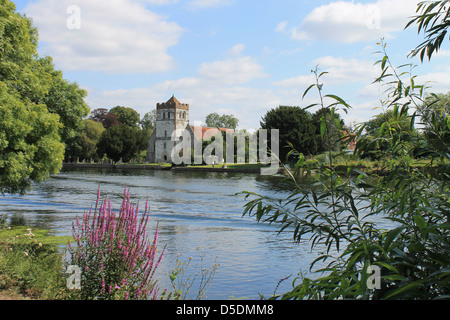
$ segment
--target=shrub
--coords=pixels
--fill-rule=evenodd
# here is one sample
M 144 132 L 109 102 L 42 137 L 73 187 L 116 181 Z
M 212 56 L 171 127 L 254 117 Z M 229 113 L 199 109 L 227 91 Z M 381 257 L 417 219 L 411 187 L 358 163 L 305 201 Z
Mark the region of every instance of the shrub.
M 315 169 L 315 182 L 312 187 L 300 183 L 293 177 L 305 167 L 301 157 L 291 177 L 296 189 L 285 199 L 273 199 L 269 197 L 246 192 L 246 197 L 254 198 L 247 203 L 244 214 L 255 216 L 257 220 L 280 224 L 281 230 L 292 230 L 295 240 L 300 243 L 306 239 L 311 243 L 311 249 L 322 253 L 310 264 L 310 271 L 316 272 L 316 278 L 298 277 L 292 290 L 273 298 L 290 299 L 448 299 L 450 295 L 450 235 L 449 166 L 432 174 L 414 167 L 412 159 L 413 144 L 409 141 L 404 141 L 401 136 L 390 134 L 385 139 L 390 157 L 382 159 L 381 167 L 388 169 L 382 177 L 355 169 L 351 173 L 357 173 L 356 179 L 349 173 L 341 172 L 331 165 L 326 167 L 318 165 Z M 424 87 L 414 83 L 414 77 L 407 72 L 400 73 L 398 69 L 412 66 L 393 67 L 386 53 L 383 43 L 383 58 L 379 62 L 383 73 L 376 81 L 390 86 L 386 107 L 393 110 L 394 115 L 408 114 L 409 106 L 414 106 L 415 112 L 409 119 L 413 125 L 415 117 L 419 118 L 434 104 L 424 100 Z M 439 152 L 432 153 L 432 159 L 442 163 L 449 160 L 449 141 L 442 139 L 446 132 L 436 130 L 437 126 L 430 126 L 433 134 L 443 142 Z M 349 107 L 342 99 L 334 96 L 336 101 L 333 106 Z M 367 144 L 360 144 L 357 153 L 366 151 Z M 382 227 L 377 223 L 389 220 L 389 224 Z M 329 153 L 330 165 L 333 161 L 333 154 Z M 320 95 L 323 86 L 316 85 Z M 383 129 L 392 130 L 384 122 Z M 315 270 L 319 262 L 324 265 Z M 402 79 L 406 75 L 410 75 L 410 79 Z
M 73 235 L 76 246 L 69 245 L 69 250 L 71 257 L 71 264 L 79 267 L 81 271 L 81 287 L 77 293 L 79 299 L 86 300 L 92 299 L 105 300 L 128 299 L 132 300 L 149 299 L 156 299 L 158 291 L 153 276 L 162 258 L 164 252 L 157 258 L 157 249 L 158 229 L 156 229 L 153 241 L 148 241 L 146 229 L 149 218 L 148 202 L 145 206 L 145 210 L 140 220 L 138 216 L 139 205 L 135 206 L 130 201 L 130 193 L 125 189 L 122 204 L 118 215 L 112 210 L 111 201 L 106 198 L 100 203 L 100 189 L 98 193 L 95 209 L 85 213 L 81 221 L 77 218 L 73 226 Z

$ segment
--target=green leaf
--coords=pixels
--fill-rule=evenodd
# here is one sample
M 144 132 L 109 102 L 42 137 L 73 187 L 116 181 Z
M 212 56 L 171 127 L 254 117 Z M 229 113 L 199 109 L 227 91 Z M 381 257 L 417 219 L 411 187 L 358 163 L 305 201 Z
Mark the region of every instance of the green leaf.
M 384 248 L 384 251 L 387 252 L 391 251 L 391 245 L 394 240 L 405 228 L 406 227 L 402 226 L 392 230 L 387 233 L 386 236 L 383 248 Z
M 384 56 L 381 63 L 381 69 L 384 70 L 387 62 L 388 61 L 388 57 L 386 56 Z
M 423 232 L 425 231 L 428 225 L 427 224 L 425 220 L 422 216 L 418 215 L 415 215 L 417 216 L 414 216 L 414 221 L 417 226 L 418 226 L 420 231 Z
M 325 120 L 323 121 L 321 121 L 320 128 L 321 133 L 321 137 L 324 138 L 326 129 L 326 124 Z
M 309 86 L 305 91 L 302 97 L 303 100 L 304 98 L 309 91 L 315 86 L 317 85 L 313 84 Z
M 400 272 L 393 266 L 384 262 L 382 262 L 378 261 L 377 263 L 376 261 L 376 264 L 381 266 L 387 269 L 396 273 L 397 274 Z
M 387 300 L 393 298 L 401 294 L 412 290 L 416 288 L 426 282 L 426 280 L 420 280 L 412 282 L 400 287 L 399 289 L 394 290 L 384 298 Z
M 340 104 L 350 109 L 351 107 L 350 105 L 346 103 L 343 99 L 335 95 L 330 94 L 325 96 L 325 97 L 331 98 L 335 100 Z

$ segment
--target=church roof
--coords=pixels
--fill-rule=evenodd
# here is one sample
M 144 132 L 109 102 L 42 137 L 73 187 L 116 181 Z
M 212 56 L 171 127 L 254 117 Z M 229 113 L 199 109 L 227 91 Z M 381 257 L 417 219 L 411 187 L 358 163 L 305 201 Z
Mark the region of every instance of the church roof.
M 185 104 L 181 103 L 178 99 L 176 99 L 174 95 L 166 102 L 164 103 L 157 103 L 157 109 L 162 109 L 169 108 L 174 109 L 172 108 L 181 109 L 189 110 L 189 104 Z
M 205 139 L 209 139 L 215 135 L 216 135 L 218 131 L 233 133 L 236 131 L 232 129 L 222 128 L 213 128 L 198 126 L 193 126 L 191 125 L 190 127 L 194 135 L 197 140 Z
M 181 104 L 175 97 L 174 95 L 165 103 L 170 104 Z

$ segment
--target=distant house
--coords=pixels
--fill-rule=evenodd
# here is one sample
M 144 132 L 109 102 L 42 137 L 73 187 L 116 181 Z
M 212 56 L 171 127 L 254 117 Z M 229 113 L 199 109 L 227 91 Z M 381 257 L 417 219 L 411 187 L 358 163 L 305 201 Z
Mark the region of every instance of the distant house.
M 346 140 L 347 146 L 347 150 L 351 151 L 355 151 L 357 142 L 356 139 L 356 134 L 350 132 L 346 130 L 343 131 L 344 136 L 348 136 L 351 137 Z
M 150 138 L 147 151 L 147 156 L 146 161 L 152 163 L 172 163 L 171 154 L 177 140 L 181 138 L 186 130 L 190 133 L 192 142 L 197 141 L 208 140 L 219 131 L 233 133 L 234 129 L 216 128 L 212 128 L 193 126 L 189 125 L 189 104 L 180 103 L 173 95 L 166 103 L 157 103 L 156 122 L 155 130 Z

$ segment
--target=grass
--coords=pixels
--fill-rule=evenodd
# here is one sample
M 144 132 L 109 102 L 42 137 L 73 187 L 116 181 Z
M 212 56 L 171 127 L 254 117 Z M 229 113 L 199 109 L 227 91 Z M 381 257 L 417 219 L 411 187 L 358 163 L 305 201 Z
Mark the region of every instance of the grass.
M 60 246 L 66 244 L 70 237 L 58 237 L 50 234 L 48 230 L 36 229 L 26 226 L 7 226 L 3 224 L 0 227 L 0 299 L 16 300 L 27 299 L 55 299 L 61 291 L 63 287 L 62 279 L 61 275 L 62 271 L 62 254 L 59 249 Z
M 259 168 L 266 166 L 260 163 L 235 163 L 233 164 L 225 164 L 228 169 L 261 169 Z M 189 165 L 186 167 L 201 168 L 222 168 L 224 164 L 218 164 L 214 165 Z

